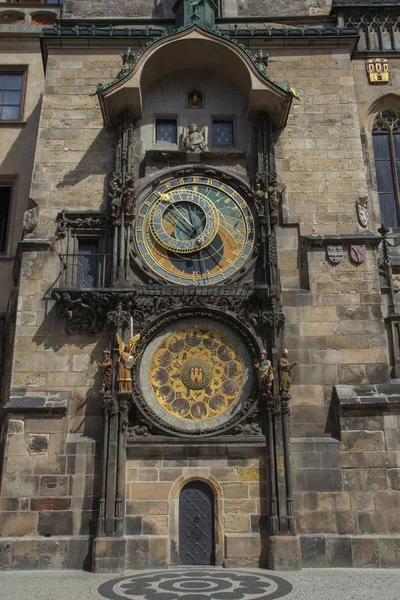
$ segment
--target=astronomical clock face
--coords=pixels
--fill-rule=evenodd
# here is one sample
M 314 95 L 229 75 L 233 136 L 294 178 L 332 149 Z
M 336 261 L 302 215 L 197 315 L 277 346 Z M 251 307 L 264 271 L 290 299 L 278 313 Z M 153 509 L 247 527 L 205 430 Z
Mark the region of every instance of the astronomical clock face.
M 243 198 L 231 187 L 217 180 L 199 176 L 188 176 L 181 178 L 176 178 L 162 184 L 147 197 L 141 205 L 136 221 L 135 234 L 138 251 L 144 263 L 156 274 L 170 283 L 184 285 L 209 285 L 221 283 L 234 275 L 241 269 L 252 253 L 255 238 L 254 223 L 251 211 Z
M 239 337 L 226 326 L 217 322 L 213 323 L 204 319 L 197 319 L 196 326 L 188 319 L 183 319 L 174 328 L 169 328 L 150 343 L 143 356 L 140 372 L 140 381 L 144 396 L 151 408 L 165 423 L 189 432 L 194 432 L 220 425 L 239 411 L 244 398 L 248 397 L 252 382 L 252 362 L 245 346 Z

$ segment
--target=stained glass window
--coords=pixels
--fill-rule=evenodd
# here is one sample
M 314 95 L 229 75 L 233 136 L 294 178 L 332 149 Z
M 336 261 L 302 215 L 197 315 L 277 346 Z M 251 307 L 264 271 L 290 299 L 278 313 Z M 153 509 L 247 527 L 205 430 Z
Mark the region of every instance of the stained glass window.
M 379 199 L 382 224 L 388 227 L 400 227 L 400 128 L 399 126 L 400 116 L 394 109 L 390 110 L 382 111 L 375 119 L 373 130 L 373 146 L 378 195 Z
M 213 145 L 224 145 L 230 146 L 234 144 L 233 120 L 223 120 L 213 119 Z
M 176 119 L 170 118 L 156 118 L 156 143 L 166 143 L 177 144 L 177 123 Z

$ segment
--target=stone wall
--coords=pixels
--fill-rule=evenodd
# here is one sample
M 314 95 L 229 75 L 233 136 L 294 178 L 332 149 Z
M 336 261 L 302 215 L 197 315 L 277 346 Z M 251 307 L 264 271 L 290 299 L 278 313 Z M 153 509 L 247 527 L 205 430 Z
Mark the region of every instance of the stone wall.
M 246 115 L 247 99 L 240 89 L 233 82 L 219 74 L 206 71 L 191 70 L 177 73 L 159 79 L 152 87 L 143 91 L 143 117 L 137 124 L 140 129 L 143 151 L 154 149 L 180 149 L 184 130 L 193 122 L 200 126 L 206 126 L 208 130 L 208 145 L 210 150 L 227 152 L 236 150 L 245 152 L 250 149 L 251 131 Z M 234 128 L 234 147 L 213 147 L 212 124 L 212 117 L 232 117 Z M 178 144 L 156 144 L 154 128 L 156 116 L 168 116 L 177 117 L 178 133 Z M 203 108 L 195 109 L 189 108 L 187 102 L 188 93 L 196 87 L 203 95 Z
M 132 18 L 136 17 L 161 18 L 175 18 L 172 9 L 176 0 L 136 0 L 132 1 L 124 0 L 120 1 L 92 0 L 65 0 L 63 10 L 63 17 L 119 17 Z M 314 15 L 324 15 L 329 14 L 332 2 L 328 0 L 319 1 L 293 0 L 289 3 L 282 0 L 277 1 L 269 0 L 222 0 L 222 16 L 231 17 L 274 17 Z
M 377 394 L 375 387 L 365 386 L 362 392 L 366 394 L 362 406 L 355 404 L 344 406 L 340 412 L 341 442 L 336 440 L 303 438 L 292 441 L 292 463 L 294 471 L 295 499 L 302 550 L 303 567 L 322 567 L 326 566 L 347 567 L 394 567 L 398 565 L 398 554 L 400 550 L 400 523 L 399 519 L 400 495 L 400 420 L 399 409 L 394 406 L 382 408 L 377 406 L 374 398 Z
M 126 497 L 126 526 L 127 545 L 126 568 L 154 568 L 178 564 L 178 511 L 179 493 L 186 483 L 193 480 L 204 480 L 213 490 L 216 501 L 216 564 L 258 566 L 266 561 L 265 541 L 259 533 L 267 531 L 266 452 L 265 447 L 217 446 L 210 445 L 204 446 L 171 446 L 144 448 L 134 446 L 128 447 L 128 459 L 126 467 L 127 492 Z
M 1 126 L 0 145 L 0 180 L 5 182 L 14 184 L 11 209 L 9 219 L 6 254 L 0 258 L 0 286 L 3 292 L 0 296 L 0 312 L 7 312 L 12 285 L 12 273 L 17 245 L 22 236 L 22 229 L 23 213 L 28 207 L 28 203 L 40 111 L 40 96 L 42 92 L 44 83 L 42 62 L 38 38 L 23 43 L 19 40 L 8 37 L 4 37 L 0 44 L 0 58 L 2 69 L 15 66 L 22 66 L 27 68 L 26 91 L 22 117 L 23 121 L 20 125 L 7 126 L 3 121 Z
M 367 196 L 367 185 L 357 108 L 357 101 L 350 58 L 344 50 L 316 50 L 307 53 L 302 51 L 290 56 L 270 49 L 270 65 L 274 76 L 293 85 L 302 100 L 294 102 L 288 124 L 277 142 L 277 166 L 279 178 L 286 187 L 282 212 L 283 224 L 278 240 L 281 279 L 284 290 L 284 308 L 287 319 L 285 334 L 291 360 L 297 360 L 301 365 L 293 371 L 293 437 L 334 434 L 335 427 L 330 418 L 332 385 L 343 383 L 375 383 L 388 380 L 387 340 L 382 319 L 381 299 L 376 265 L 377 255 L 373 248 L 368 249 L 366 261 L 360 265 L 354 264 L 349 255 L 350 243 L 344 245 L 344 256 L 340 264 L 334 265 L 327 260 L 326 243 L 316 246 L 306 240 L 301 243 L 299 237 L 320 234 L 350 234 L 362 231 L 357 221 L 355 203 L 361 197 Z
M 31 568 L 35 565 L 43 567 L 60 568 L 68 564 L 74 568 L 82 568 L 87 557 L 89 535 L 94 534 L 98 507 L 100 469 L 97 461 L 102 429 L 102 407 L 99 401 L 100 379 L 95 359 L 100 360 L 105 342 L 102 338 L 66 336 L 61 322 L 46 294 L 52 282 L 57 281 L 60 268 L 59 256 L 52 250 L 25 252 L 23 256 L 18 304 L 10 397 L 5 407 L 8 411 L 5 434 L 5 449 L 0 500 L 1 510 L 0 521 L 4 547 L 10 537 L 21 538 L 21 543 L 11 545 L 5 555 L 6 565 L 16 568 Z M 66 536 L 83 539 L 77 545 L 72 543 L 55 555 L 43 551 L 39 544 L 23 539 L 30 536 L 37 536 L 36 540 Z

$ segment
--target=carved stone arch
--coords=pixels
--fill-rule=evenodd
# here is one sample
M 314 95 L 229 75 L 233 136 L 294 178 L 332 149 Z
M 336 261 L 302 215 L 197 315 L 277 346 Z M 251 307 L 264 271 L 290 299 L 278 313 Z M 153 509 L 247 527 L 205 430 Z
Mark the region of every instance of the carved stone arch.
M 26 16 L 23 12 L 15 10 L 6 10 L 0 12 L 0 24 L 12 24 L 10 25 L 19 24 L 25 22 Z
M 132 69 L 109 85 L 103 86 L 97 90 L 105 124 L 112 127 L 118 121 L 123 110 L 130 110 L 133 118 L 141 118 L 143 89 L 156 82 L 159 78 L 161 72 L 164 76 L 170 73 L 192 69 L 202 69 L 217 72 L 230 77 L 248 99 L 249 114 L 267 110 L 276 129 L 285 126 L 294 93 L 290 89 L 274 82 L 260 71 L 245 47 L 221 35 L 195 25 L 156 39 L 149 44 L 136 60 Z
M 172 168 L 168 167 L 158 170 L 156 174 L 140 179 L 137 184 L 137 193 L 143 195 L 153 187 L 165 180 L 177 177 L 181 177 L 190 174 L 209 176 L 213 175 L 218 178 L 221 178 L 223 181 L 236 188 L 247 200 L 252 201 L 254 196 L 253 191 L 247 182 L 237 175 L 220 168 L 202 163 L 203 164 L 191 164 L 187 166 L 180 166 Z
M 392 93 L 388 93 L 383 95 L 372 103 L 368 109 L 366 114 L 365 123 L 366 131 L 370 134 L 373 128 L 375 120 L 381 111 L 393 109 L 400 113 L 400 95 Z
M 57 19 L 57 13 L 52 11 L 44 10 L 40 10 L 30 13 L 33 26 L 34 25 L 51 25 L 55 23 Z
M 379 202 L 377 180 L 374 152 L 373 132 L 376 125 L 385 128 L 389 134 L 390 129 L 397 129 L 400 122 L 400 95 L 389 93 L 384 94 L 373 102 L 367 110 L 365 118 L 365 131 L 366 135 L 363 141 L 364 149 L 365 153 L 369 156 L 369 166 L 367 174 L 369 180 L 370 198 L 369 203 L 370 212 L 374 215 L 377 223 L 381 223 L 381 210 Z M 392 125 L 387 119 L 386 113 L 392 113 L 393 121 Z M 400 205 L 398 211 L 400 214 Z
M 209 468 L 192 468 L 188 467 L 180 477 L 174 481 L 170 489 L 169 498 L 169 510 L 170 552 L 170 565 L 175 566 L 179 564 L 179 500 L 180 494 L 185 485 L 192 481 L 201 481 L 205 483 L 210 487 L 214 494 L 215 535 L 215 566 L 222 566 L 224 558 L 224 537 L 222 516 L 223 500 L 223 491 L 221 486 L 217 479 L 209 472 Z

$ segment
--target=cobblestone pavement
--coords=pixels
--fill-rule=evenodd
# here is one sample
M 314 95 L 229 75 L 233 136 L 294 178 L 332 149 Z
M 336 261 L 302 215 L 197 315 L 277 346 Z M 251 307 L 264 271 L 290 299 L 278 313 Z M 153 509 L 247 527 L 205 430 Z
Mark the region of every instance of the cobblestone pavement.
M 272 572 L 259 569 L 241 569 L 197 568 L 195 569 L 175 569 L 155 571 L 139 571 L 127 573 L 123 576 L 98 575 L 77 571 L 27 571 L 23 572 L 9 571 L 0 573 L 0 596 L 1 600 L 163 600 L 274 600 L 280 598 L 287 600 L 400 600 L 400 570 L 376 570 L 330 569 L 304 570 L 300 572 Z

